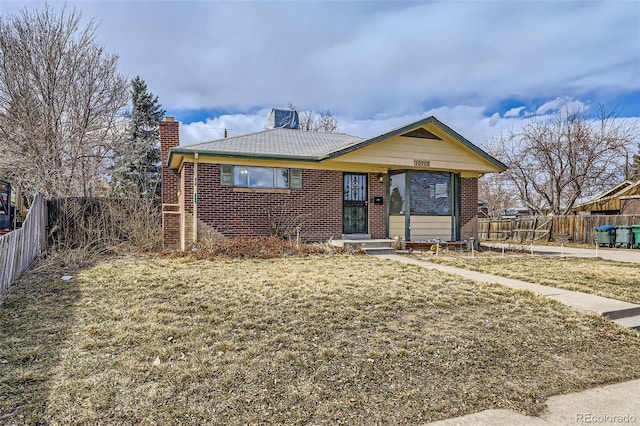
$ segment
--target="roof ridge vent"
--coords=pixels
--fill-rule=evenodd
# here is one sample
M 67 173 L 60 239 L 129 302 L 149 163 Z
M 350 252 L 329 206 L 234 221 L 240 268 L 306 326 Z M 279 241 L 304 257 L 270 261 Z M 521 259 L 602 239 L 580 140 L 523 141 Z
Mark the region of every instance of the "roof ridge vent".
M 299 129 L 299 117 L 297 111 L 293 110 L 272 108 L 269 114 L 268 113 L 265 129 L 285 128 L 290 129 Z

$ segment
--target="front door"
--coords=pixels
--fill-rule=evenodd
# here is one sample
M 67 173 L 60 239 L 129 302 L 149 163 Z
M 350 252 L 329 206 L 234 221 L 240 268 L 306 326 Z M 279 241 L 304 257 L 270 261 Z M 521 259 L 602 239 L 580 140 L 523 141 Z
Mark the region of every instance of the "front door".
M 367 174 L 351 173 L 345 173 L 343 181 L 343 230 L 344 234 L 366 234 L 368 221 L 367 214 L 368 195 L 367 186 Z

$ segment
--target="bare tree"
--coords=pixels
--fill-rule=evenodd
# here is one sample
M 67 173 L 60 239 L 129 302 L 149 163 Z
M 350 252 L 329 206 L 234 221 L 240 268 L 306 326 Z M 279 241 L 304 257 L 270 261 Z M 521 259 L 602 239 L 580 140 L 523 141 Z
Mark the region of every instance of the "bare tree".
M 338 130 L 337 121 L 329 109 L 326 110 L 322 110 L 317 116 L 316 121 L 315 131 L 332 133 L 336 133 Z
M 494 218 L 500 217 L 507 210 L 516 207 L 517 196 L 513 191 L 512 187 L 506 176 L 501 173 L 492 173 L 482 177 L 478 182 L 479 199 L 485 202 L 484 206 L 487 217 Z
M 292 110 L 298 111 L 299 117 L 299 130 L 333 133 L 338 132 L 338 124 L 337 120 L 331 111 L 327 109 L 323 110 L 319 113 L 310 110 L 304 111 L 300 111 L 291 103 L 289 103 L 288 108 Z
M 46 196 L 87 196 L 104 186 L 105 164 L 110 154 L 113 141 L 121 138 L 124 126 L 119 122 L 127 102 L 128 81 L 117 71 L 117 55 L 107 53 L 95 42 L 96 26 L 92 20 L 84 29 L 80 29 L 80 13 L 62 8 L 58 13 L 46 5 L 42 10 L 30 11 L 25 8 L 17 16 L 0 16 L 0 150 L 0 178 L 11 181 L 14 185 L 26 191 L 41 191 Z
M 578 199 L 596 194 L 618 182 L 624 178 L 624 160 L 631 144 L 638 136 L 638 128 L 635 122 L 616 118 L 615 111 L 608 111 L 603 107 L 599 107 L 595 116 L 588 116 L 585 111 L 565 111 L 552 117 L 533 117 L 526 122 L 521 131 L 510 131 L 493 141 L 492 153 L 509 167 L 504 174 L 525 204 L 538 213 L 567 214 Z

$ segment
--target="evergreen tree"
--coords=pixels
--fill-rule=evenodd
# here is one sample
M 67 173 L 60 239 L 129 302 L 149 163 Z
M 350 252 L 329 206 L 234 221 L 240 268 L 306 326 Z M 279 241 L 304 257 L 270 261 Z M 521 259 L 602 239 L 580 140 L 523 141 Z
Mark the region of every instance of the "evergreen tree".
M 629 170 L 628 159 L 627 157 L 627 165 L 626 169 L 627 174 L 626 178 L 633 181 L 637 181 L 640 180 L 640 154 L 634 154 L 633 158 L 633 162 L 630 166 Z M 638 147 L 640 150 L 640 143 Z
M 129 126 L 128 137 L 113 168 L 112 189 L 116 196 L 160 196 L 161 162 L 159 139 L 159 122 L 165 113 L 157 97 L 150 93 L 144 80 L 138 76 L 132 80 L 132 109 L 129 115 Z

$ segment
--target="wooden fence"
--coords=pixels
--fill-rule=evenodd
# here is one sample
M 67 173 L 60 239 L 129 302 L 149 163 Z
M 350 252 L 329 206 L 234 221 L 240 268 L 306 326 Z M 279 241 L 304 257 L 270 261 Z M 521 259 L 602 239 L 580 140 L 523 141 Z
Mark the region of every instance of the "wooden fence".
M 557 241 L 561 238 L 576 243 L 593 244 L 596 240 L 596 227 L 603 225 L 628 226 L 640 224 L 640 215 L 592 215 L 586 216 L 573 215 L 569 216 L 540 217 L 532 216 L 502 219 L 478 219 L 478 232 L 480 240 L 500 240 L 504 238 L 519 241 L 527 241 L 532 238 L 537 241 Z
M 46 235 L 47 215 L 46 202 L 39 192 L 34 198 L 33 203 L 25 220 L 21 228 L 5 235 L 0 238 L 0 291 L 2 291 L 11 285 L 18 277 L 23 272 L 29 267 L 36 257 L 40 255 L 45 249 L 46 243 Z

